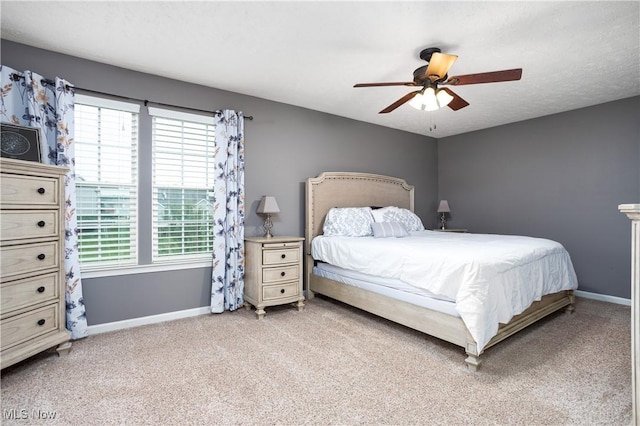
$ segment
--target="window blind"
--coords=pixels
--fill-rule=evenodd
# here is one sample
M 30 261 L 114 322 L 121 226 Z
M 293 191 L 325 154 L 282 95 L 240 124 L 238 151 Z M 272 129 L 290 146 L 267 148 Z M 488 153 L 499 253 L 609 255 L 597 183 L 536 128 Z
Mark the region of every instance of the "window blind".
M 214 127 L 212 118 L 180 113 L 176 116 L 176 112 L 149 108 L 152 114 L 153 164 L 153 258 L 154 262 L 169 260 L 201 258 L 210 258 L 213 248 L 213 198 L 211 192 L 214 181 Z
M 138 175 L 137 165 L 138 127 L 138 105 L 77 95 L 75 109 L 76 200 L 79 234 L 79 253 L 82 267 L 90 269 L 112 265 L 129 265 L 137 263 Z

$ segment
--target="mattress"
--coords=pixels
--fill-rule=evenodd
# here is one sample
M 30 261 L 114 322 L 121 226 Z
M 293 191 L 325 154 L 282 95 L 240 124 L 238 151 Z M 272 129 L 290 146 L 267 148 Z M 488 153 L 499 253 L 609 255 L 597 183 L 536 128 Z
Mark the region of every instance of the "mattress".
M 345 269 L 328 264 L 320 262 L 313 269 L 313 274 L 345 284 L 373 292 L 393 299 L 402 301 L 457 317 L 461 317 L 455 308 L 455 302 L 438 297 L 436 297 L 428 291 L 419 289 L 397 280 L 381 278 Z
M 455 301 L 455 307 L 481 351 L 498 330 L 499 323 L 508 323 L 513 316 L 521 313 L 544 295 L 577 288 L 577 280 L 569 254 L 560 243 L 551 240 L 531 237 L 479 234 L 448 233 L 429 231 L 415 231 L 405 238 L 344 237 L 317 236 L 312 242 L 312 255 L 314 259 L 349 270 L 386 279 L 396 280 L 415 288 L 427 291 L 436 297 Z

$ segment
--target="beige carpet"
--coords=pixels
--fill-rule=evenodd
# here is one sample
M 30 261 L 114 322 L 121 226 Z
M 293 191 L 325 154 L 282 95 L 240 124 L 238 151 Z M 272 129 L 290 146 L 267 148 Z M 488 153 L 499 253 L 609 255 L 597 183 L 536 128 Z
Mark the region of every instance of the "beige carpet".
M 2 371 L 2 424 L 181 424 L 231 424 L 326 425 L 330 424 L 463 425 L 630 425 L 631 414 L 630 308 L 578 298 L 575 314 L 557 313 L 485 352 L 481 370 L 475 374 L 465 371 L 463 349 L 332 301 L 315 298 L 302 313 L 290 307 L 268 308 L 264 321 L 257 321 L 253 312 L 244 310 L 218 315 L 208 315 L 102 334 L 76 341 L 69 356 L 60 358 L 54 353 L 45 353 Z M 36 417 L 55 414 L 53 422 Z

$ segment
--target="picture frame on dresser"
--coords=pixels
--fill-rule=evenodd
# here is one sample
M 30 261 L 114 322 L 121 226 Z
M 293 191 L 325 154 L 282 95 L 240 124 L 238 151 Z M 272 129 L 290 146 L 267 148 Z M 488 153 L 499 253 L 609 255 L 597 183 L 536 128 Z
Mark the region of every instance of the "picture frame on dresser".
M 43 155 L 40 138 L 40 128 L 5 123 L 0 124 L 0 132 L 1 138 L 0 147 L 1 157 L 36 162 L 43 162 Z

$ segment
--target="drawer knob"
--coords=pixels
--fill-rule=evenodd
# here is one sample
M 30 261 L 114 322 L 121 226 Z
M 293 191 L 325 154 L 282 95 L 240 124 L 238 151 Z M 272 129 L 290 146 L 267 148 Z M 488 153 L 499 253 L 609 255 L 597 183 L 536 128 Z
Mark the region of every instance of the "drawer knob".
M 38 320 L 37 324 L 40 326 L 44 325 L 46 321 L 44 320 L 46 319 L 42 319 Z
M 286 257 L 286 254 L 282 254 L 281 257 L 283 259 L 287 258 Z
M 41 187 L 37 189 L 37 191 L 39 194 L 43 194 L 45 193 L 45 189 L 42 187 Z
M 43 286 L 41 286 L 37 288 L 37 292 L 39 293 L 43 293 L 45 291 L 45 287 Z
M 43 227 L 46 225 L 45 221 L 39 221 L 37 224 L 38 226 L 42 228 Z
M 282 294 L 286 293 L 285 292 L 285 289 L 281 289 L 280 292 Z
M 36 257 L 40 260 L 44 260 L 46 256 L 44 256 L 46 255 L 42 253 L 40 254 Z
M 285 276 L 285 272 L 283 270 L 283 273 L 282 271 L 280 275 L 283 277 Z

